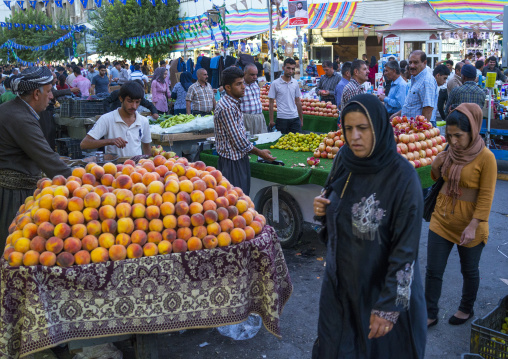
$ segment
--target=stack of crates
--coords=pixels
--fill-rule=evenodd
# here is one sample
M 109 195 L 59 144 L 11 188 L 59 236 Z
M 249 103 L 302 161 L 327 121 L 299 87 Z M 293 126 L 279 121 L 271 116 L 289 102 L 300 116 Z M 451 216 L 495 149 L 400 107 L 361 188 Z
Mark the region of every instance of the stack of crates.
M 61 139 L 56 139 L 57 151 L 61 156 L 66 156 L 72 159 L 80 159 L 84 157 L 84 156 L 80 147 L 81 140 L 72 138 L 59 138 Z

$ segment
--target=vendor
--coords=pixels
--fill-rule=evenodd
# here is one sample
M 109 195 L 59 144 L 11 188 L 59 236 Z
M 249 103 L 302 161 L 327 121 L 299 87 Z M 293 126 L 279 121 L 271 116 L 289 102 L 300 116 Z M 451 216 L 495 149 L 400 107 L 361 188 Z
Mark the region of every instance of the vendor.
M 487 73 L 492 72 L 496 74 L 496 81 L 499 80 L 506 82 L 506 77 L 500 69 L 496 66 L 497 64 L 497 60 L 495 56 L 491 56 L 488 60 L 488 64 L 483 70 L 483 76 L 487 78 Z
M 310 60 L 310 62 L 306 69 L 307 76 L 313 77 L 317 77 L 318 76 L 317 67 L 314 63 L 314 60 Z
M 119 96 L 121 103 L 121 107 L 100 117 L 94 126 L 88 133 L 81 143 L 81 149 L 96 149 L 106 146 L 106 153 L 114 153 L 122 157 L 130 157 L 140 155 L 150 155 L 151 151 L 150 145 L 151 141 L 151 137 L 148 119 L 136 112 L 144 96 L 144 88 L 136 81 L 129 81 L 120 88 Z
M 105 98 L 103 102 L 106 113 L 107 112 L 113 111 L 121 107 L 121 103 L 119 97 L 120 89 L 114 91 L 106 98 Z M 158 111 L 154 104 L 143 97 L 141 100 L 140 105 L 146 108 L 151 112 L 151 116 L 155 119 L 158 119 L 159 116 Z M 140 80 L 136 81 L 142 86 L 144 85 Z
M 330 61 L 324 61 L 322 67 L 325 73 L 326 74 L 322 75 L 316 89 L 317 93 L 320 97 L 320 101 L 331 102 L 332 104 L 336 104 L 335 95 L 335 89 L 341 79 L 341 75 L 336 72 L 333 68 L 333 63 Z
M 26 197 L 31 196 L 36 188 L 37 182 L 41 177 L 41 170 L 47 176 L 51 178 L 57 175 L 70 176 L 71 170 L 50 147 L 43 134 L 39 121 L 39 114 L 46 109 L 52 97 L 52 89 L 53 75 L 47 67 L 29 67 L 11 81 L 12 90 L 18 97 L 0 106 L 0 248 L 4 248 L 9 226 L 14 218 L 18 209 L 24 202 Z
M 243 120 L 243 115 L 240 105 L 240 99 L 245 96 L 245 92 L 244 73 L 239 67 L 229 67 L 224 70 L 222 74 L 222 80 L 226 93 L 220 100 L 214 115 L 214 125 L 217 153 L 219 157 L 217 167 L 230 182 L 234 186 L 240 187 L 247 196 L 250 191 L 250 184 L 251 178 L 250 171 L 249 152 L 268 161 L 272 161 L 276 159 L 271 156 L 271 152 L 267 149 L 261 150 L 255 147 L 247 138 Z
M 257 82 L 258 70 L 254 64 L 248 63 L 244 69 L 245 95 L 241 100 L 241 109 L 244 115 L 244 123 L 246 130 L 252 134 L 267 133 L 266 121 L 262 111 L 262 107 L 260 95 L 260 89 Z

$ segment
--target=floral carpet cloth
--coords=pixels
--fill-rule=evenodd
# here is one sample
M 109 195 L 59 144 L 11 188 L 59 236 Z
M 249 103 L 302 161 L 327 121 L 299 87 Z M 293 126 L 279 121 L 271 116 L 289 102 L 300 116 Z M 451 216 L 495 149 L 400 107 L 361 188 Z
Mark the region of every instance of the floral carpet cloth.
M 17 358 L 70 340 L 136 333 L 144 334 L 196 328 L 205 328 L 237 323 L 247 319 L 249 313 L 256 313 L 260 315 L 267 330 L 280 338 L 280 316 L 293 288 L 283 254 L 274 229 L 266 226 L 262 233 L 253 240 L 229 247 L 176 254 L 154 256 L 131 260 L 92 264 L 67 268 L 38 266 L 10 268 L 2 257 L 0 272 L 0 357 Z

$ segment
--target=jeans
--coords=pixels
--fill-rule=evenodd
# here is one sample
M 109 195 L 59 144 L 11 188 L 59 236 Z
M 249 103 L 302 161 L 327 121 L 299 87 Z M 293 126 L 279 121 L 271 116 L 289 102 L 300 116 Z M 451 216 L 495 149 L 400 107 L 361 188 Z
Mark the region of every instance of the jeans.
M 454 245 L 455 244 L 429 230 L 428 241 L 427 266 L 425 282 L 425 296 L 427 307 L 428 319 L 437 319 L 439 309 L 438 304 L 441 293 L 444 273 L 449 255 Z M 479 270 L 479 263 L 482 251 L 484 247 L 484 242 L 474 247 L 470 248 L 457 245 L 457 247 L 460 259 L 461 271 L 463 277 L 462 296 L 459 308 L 460 311 L 466 314 L 471 313 L 476 299 L 480 281 Z
M 283 134 L 288 134 L 289 132 L 298 133 L 301 131 L 301 123 L 299 117 L 292 119 L 285 119 L 277 118 L 276 121 L 276 126 L 277 130 L 281 132 Z

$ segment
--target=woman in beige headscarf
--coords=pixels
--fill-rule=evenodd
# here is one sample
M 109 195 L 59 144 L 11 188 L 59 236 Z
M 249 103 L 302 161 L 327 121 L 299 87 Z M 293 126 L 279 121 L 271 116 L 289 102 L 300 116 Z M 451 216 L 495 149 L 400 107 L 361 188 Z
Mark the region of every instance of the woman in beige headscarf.
M 179 82 L 177 78 L 179 57 L 175 59 L 173 59 L 170 64 L 169 74 L 170 78 L 170 85 L 171 89 L 173 89 L 175 85 Z
M 463 324 L 474 315 L 473 307 L 475 302 L 480 281 L 479 272 L 479 262 L 482 250 L 488 239 L 489 230 L 488 221 L 494 194 L 497 176 L 497 165 L 494 155 L 486 146 L 480 134 L 482 119 L 482 111 L 477 104 L 463 103 L 446 117 L 446 135 L 449 146 L 446 151 L 440 152 L 432 164 L 432 179 L 437 180 L 441 175 L 445 181 L 437 200 L 430 224 L 428 242 L 427 267 L 425 289 L 428 317 L 428 326 L 435 326 L 438 321 L 438 303 L 441 293 L 443 275 L 451 249 L 457 244 L 463 278 L 462 297 L 458 311 L 448 321 L 453 325 Z

